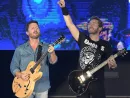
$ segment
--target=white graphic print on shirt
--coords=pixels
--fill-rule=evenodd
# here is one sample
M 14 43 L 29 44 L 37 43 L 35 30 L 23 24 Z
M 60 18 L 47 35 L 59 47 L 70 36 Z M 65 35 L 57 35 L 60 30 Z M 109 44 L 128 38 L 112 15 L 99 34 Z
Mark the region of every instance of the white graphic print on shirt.
M 80 65 L 82 69 L 85 69 L 87 65 L 91 65 L 91 67 L 93 67 L 97 66 L 98 62 L 100 61 L 101 57 L 100 53 L 96 53 L 97 51 L 97 45 L 94 43 L 88 42 L 90 41 L 86 39 L 84 42 L 84 43 L 88 45 L 82 49 L 80 53 Z

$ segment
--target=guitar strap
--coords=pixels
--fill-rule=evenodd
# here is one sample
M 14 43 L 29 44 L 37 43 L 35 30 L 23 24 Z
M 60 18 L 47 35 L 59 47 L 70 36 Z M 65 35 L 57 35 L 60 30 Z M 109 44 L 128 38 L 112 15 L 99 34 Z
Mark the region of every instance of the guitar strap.
M 37 57 L 36 61 L 38 61 L 40 58 L 42 54 L 42 45 L 38 45 L 38 48 Z M 43 44 L 43 43 L 42 42 L 42 44 Z

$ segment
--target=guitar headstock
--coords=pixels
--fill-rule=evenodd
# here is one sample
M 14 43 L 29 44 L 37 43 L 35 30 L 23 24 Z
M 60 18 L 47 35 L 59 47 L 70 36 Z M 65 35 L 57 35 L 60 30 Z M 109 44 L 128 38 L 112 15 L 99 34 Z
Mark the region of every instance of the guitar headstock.
M 62 44 L 60 43 L 64 42 L 65 38 L 65 37 L 66 36 L 62 35 L 51 45 L 55 46 L 57 44 Z
M 118 51 L 118 55 L 120 56 L 120 55 L 124 57 L 128 52 L 124 49 Z

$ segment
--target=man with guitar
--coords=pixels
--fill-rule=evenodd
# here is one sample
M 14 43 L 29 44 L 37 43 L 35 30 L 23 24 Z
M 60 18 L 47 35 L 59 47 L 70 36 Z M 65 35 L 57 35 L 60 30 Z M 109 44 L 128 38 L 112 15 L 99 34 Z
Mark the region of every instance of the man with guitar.
M 94 68 L 103 61 L 105 56 L 109 57 L 109 59 L 107 61 L 110 68 L 116 68 L 117 66 L 116 62 L 112 54 L 112 51 L 111 46 L 108 42 L 103 40 L 99 38 L 99 35 L 102 29 L 103 25 L 102 21 L 97 17 L 95 16 L 90 18 L 89 22 L 88 23 L 88 30 L 89 36 L 88 36 L 85 34 L 80 32 L 77 28 L 73 23 L 68 11 L 66 7 L 65 6 L 65 2 L 64 0 L 60 0 L 58 3 L 62 10 L 63 16 L 67 26 L 69 29 L 72 35 L 78 44 L 80 49 L 80 53 L 79 62 L 80 66 L 78 66 L 78 69 L 83 70 L 85 70 L 87 67 L 91 69 L 92 68 Z M 76 96 L 79 98 L 90 98 L 90 94 L 92 97 L 93 98 L 107 98 L 105 97 L 104 80 L 104 68 L 103 68 L 94 73 L 93 78 L 96 78 L 96 81 L 91 82 L 89 86 L 87 91 L 83 94 L 80 96 Z M 83 78 L 81 77 L 81 80 L 85 79 Z M 73 83 L 72 84 L 73 86 Z M 80 86 L 79 87 L 80 89 Z
M 30 61 L 32 61 L 37 62 L 40 57 L 41 54 L 46 52 L 47 50 L 47 54 L 44 58 L 40 63 L 40 70 L 43 74 L 40 79 L 36 82 L 33 93 L 31 94 L 30 94 L 29 98 L 48 98 L 48 91 L 50 87 L 49 76 L 49 69 L 48 65 L 47 60 L 52 64 L 56 63 L 57 59 L 57 57 L 55 53 L 54 48 L 52 45 L 48 45 L 47 43 L 43 43 L 39 41 L 40 31 L 39 26 L 37 21 L 32 20 L 28 22 L 26 26 L 26 33 L 29 38 L 29 40 L 25 43 L 16 48 L 16 49 L 13 56 L 11 63 L 10 68 L 12 74 L 19 79 L 20 77 L 23 82 L 26 81 L 28 81 L 31 77 L 30 78 L 30 73 L 26 72 L 22 73 L 24 71 L 25 71 Z M 31 71 L 34 72 L 32 75 L 36 72 L 34 71 L 36 70 Z M 21 89 L 23 88 L 18 88 Z M 21 91 L 20 93 L 22 93 Z

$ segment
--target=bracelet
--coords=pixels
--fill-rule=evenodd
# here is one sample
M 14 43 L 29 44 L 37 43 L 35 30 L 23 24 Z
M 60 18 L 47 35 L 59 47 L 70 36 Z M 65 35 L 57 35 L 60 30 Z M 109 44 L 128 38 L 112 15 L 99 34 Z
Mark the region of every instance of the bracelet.
M 69 15 L 68 9 L 65 7 L 63 7 L 62 10 L 63 15 Z

